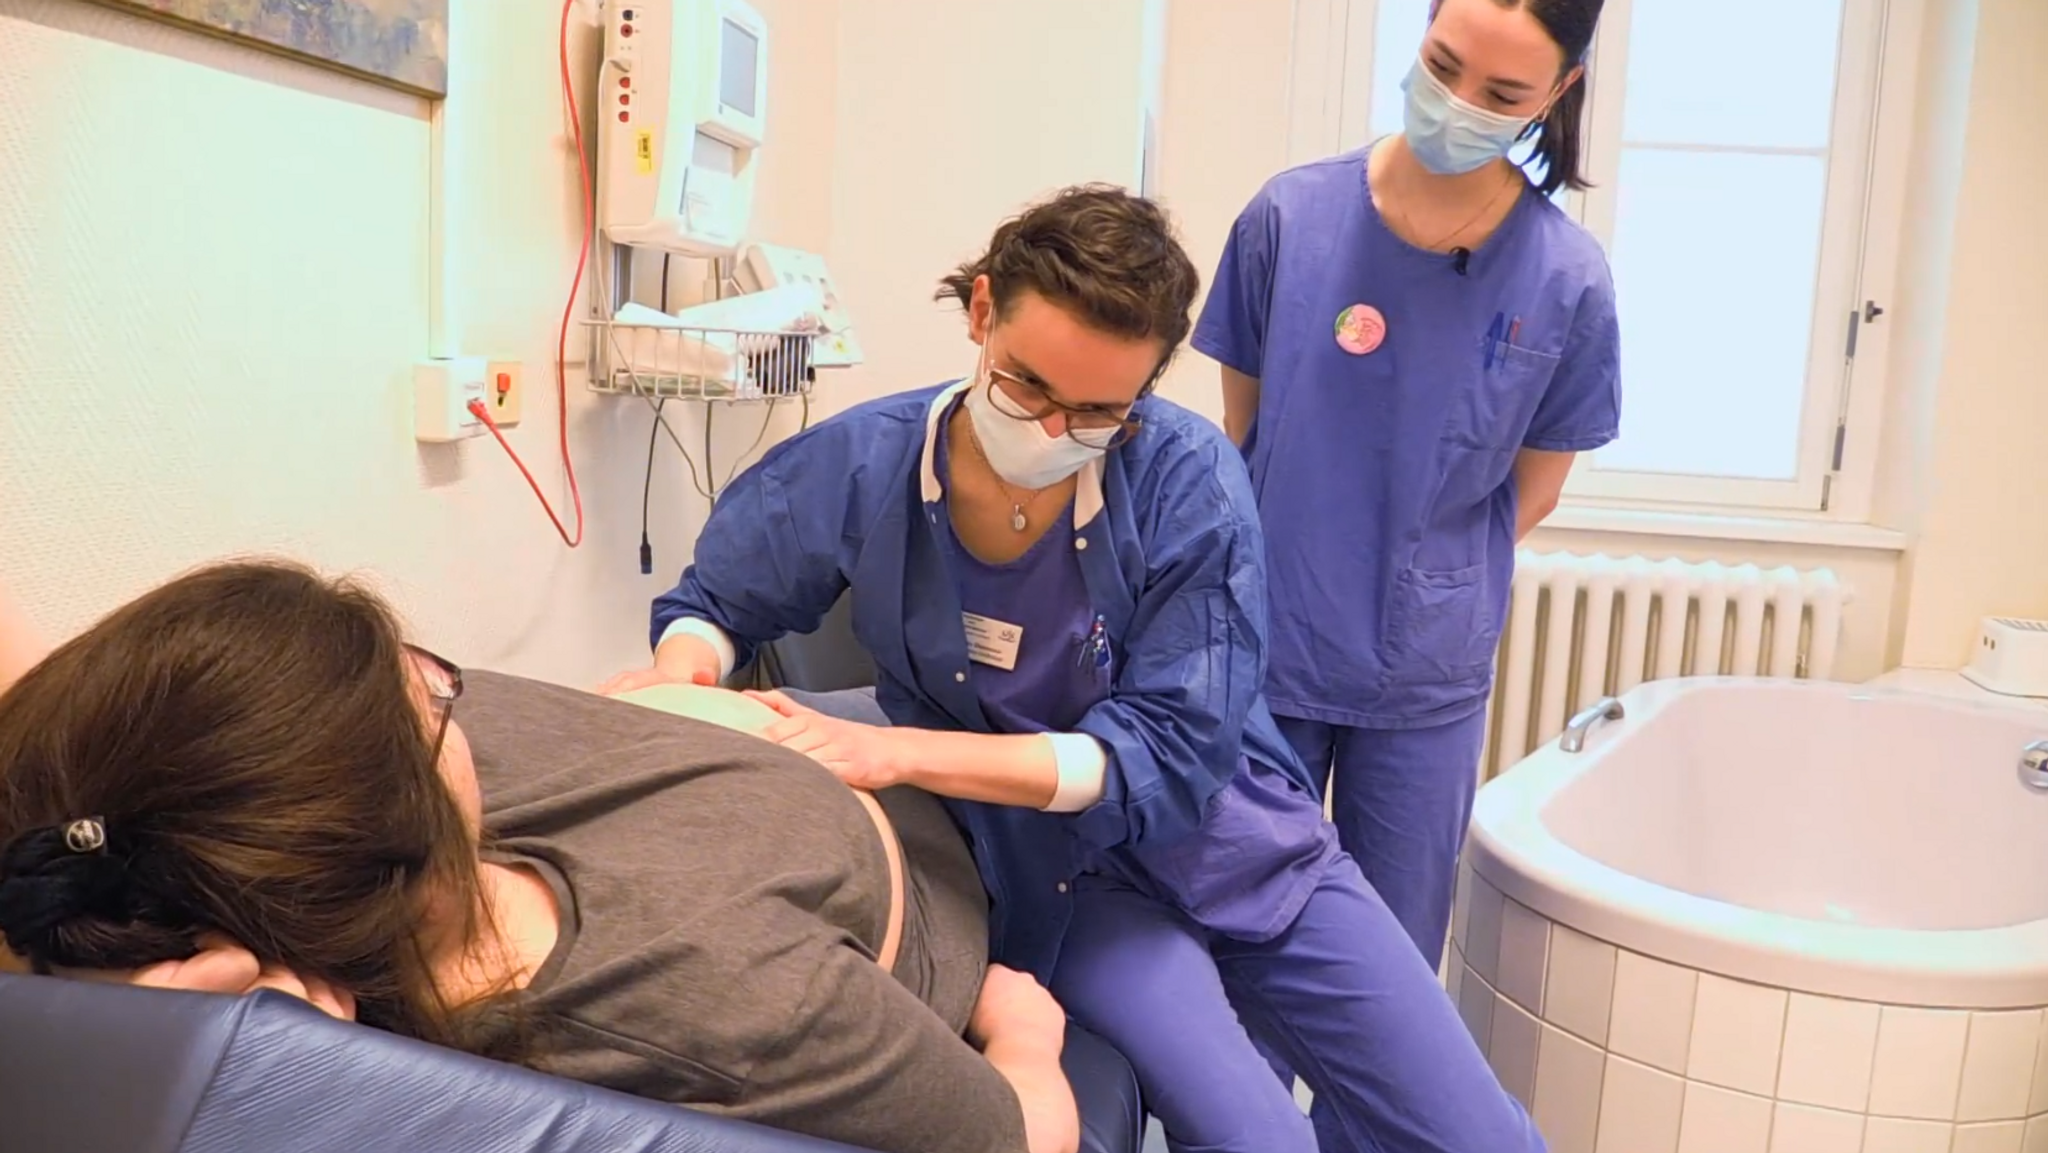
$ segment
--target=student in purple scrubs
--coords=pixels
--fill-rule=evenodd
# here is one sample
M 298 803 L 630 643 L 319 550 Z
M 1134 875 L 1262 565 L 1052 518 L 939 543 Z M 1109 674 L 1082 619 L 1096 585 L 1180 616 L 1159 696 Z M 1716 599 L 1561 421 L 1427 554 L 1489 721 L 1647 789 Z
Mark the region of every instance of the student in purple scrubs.
M 1499 1085 L 1425 961 L 1340 847 L 1301 764 L 1264 705 L 1266 559 L 1246 470 L 1215 425 L 1150 394 L 1188 326 L 1199 277 L 1157 206 L 1117 189 L 1072 189 L 1000 227 L 985 254 L 945 280 L 941 295 L 966 309 L 975 358 L 964 380 L 858 406 L 781 444 L 726 490 L 697 541 L 694 563 L 654 608 L 655 667 L 617 677 L 609 691 L 664 681 L 717 681 L 761 643 L 814 629 L 842 594 L 851 593 L 854 632 L 875 663 L 886 728 L 821 714 L 782 694 L 765 695 L 787 719 L 764 735 L 810 755 L 859 788 L 910 785 L 943 796 L 970 839 L 992 900 L 992 957 L 1045 980 L 1067 1011 L 1129 1056 L 1173 1149 L 1264 1153 L 1531 1153 L 1543 1147 L 1526 1113 Z M 1254 1037 L 1298 1067 L 1318 1098 L 1314 1129 L 1260 1055 Z
M 1599 244 L 1551 201 L 1560 189 L 1586 187 L 1580 168 L 1585 60 L 1602 0 L 1435 0 L 1427 35 L 1406 84 L 1405 130 L 1362 150 L 1285 171 L 1264 186 L 1236 222 L 1192 344 L 1222 364 L 1227 431 L 1247 455 L 1268 545 L 1271 612 L 1270 706 L 1319 785 L 1328 779 L 1341 840 L 1431 965 L 1443 950 L 1458 857 L 1473 801 L 1498 637 L 1503 626 L 1517 542 L 1553 509 L 1575 456 L 1616 438 L 1620 403 L 1618 331 L 1610 272 Z M 1506 157 L 1523 140 L 1534 141 L 1528 173 Z

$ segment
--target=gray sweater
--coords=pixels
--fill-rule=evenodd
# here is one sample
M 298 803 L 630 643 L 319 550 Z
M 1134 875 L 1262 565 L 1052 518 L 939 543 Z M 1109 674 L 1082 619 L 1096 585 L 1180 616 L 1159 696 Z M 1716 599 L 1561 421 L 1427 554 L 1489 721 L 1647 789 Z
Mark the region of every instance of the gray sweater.
M 1008 1084 L 962 1037 L 986 963 L 986 900 L 966 844 L 937 800 L 910 790 L 887 790 L 878 797 L 896 827 L 907 874 L 903 940 L 893 974 L 874 963 L 888 923 L 888 859 L 874 823 L 846 787 L 810 760 L 746 735 L 574 690 L 479 671 L 470 675 L 456 715 L 473 748 L 495 859 L 534 866 L 553 888 L 564 919 L 558 944 L 528 991 L 544 1037 L 545 1067 L 576 1080 L 892 1153 L 1013 1153 L 1027 1148 L 1021 1106 Z

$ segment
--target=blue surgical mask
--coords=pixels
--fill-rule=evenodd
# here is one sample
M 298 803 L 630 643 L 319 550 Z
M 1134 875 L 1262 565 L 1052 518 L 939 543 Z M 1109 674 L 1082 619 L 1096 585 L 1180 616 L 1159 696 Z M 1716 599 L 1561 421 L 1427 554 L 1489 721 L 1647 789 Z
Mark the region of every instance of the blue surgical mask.
M 1402 84 L 1406 97 L 1404 140 L 1422 166 L 1437 175 L 1452 176 L 1471 172 L 1505 156 L 1533 122 L 1480 109 L 1457 98 L 1419 58 Z

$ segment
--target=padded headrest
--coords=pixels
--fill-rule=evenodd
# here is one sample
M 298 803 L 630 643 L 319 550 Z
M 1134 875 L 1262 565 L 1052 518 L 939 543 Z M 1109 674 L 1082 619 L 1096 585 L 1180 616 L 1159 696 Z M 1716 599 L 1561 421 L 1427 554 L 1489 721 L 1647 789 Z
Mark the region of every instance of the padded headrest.
M 33 977 L 0 976 L 0 1148 L 17 1153 L 358 1153 L 369 1148 L 459 1153 L 851 1153 L 847 1148 L 611 1092 L 337 1021 L 296 1000 L 272 993 L 232 998 Z
M 12 1153 L 176 1153 L 249 1006 L 244 1000 L 34 977 L 0 975 L 0 1144 Z

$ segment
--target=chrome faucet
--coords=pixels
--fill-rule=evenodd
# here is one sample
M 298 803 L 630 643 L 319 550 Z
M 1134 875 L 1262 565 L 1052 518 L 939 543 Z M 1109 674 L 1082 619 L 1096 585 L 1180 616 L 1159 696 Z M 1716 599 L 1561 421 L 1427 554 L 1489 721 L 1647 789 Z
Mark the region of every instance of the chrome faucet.
M 1581 711 L 1571 718 L 1559 740 L 1559 748 L 1566 753 L 1582 752 L 1588 735 L 1593 728 L 1603 721 L 1618 721 L 1625 717 L 1625 709 L 1621 702 L 1614 697 L 1606 697 Z M 2044 759 L 2048 759 L 2048 745 L 2044 745 Z
M 2019 776 L 2021 783 L 2034 790 L 2048 792 L 2048 740 L 2035 740 L 2023 748 L 2019 764 Z

